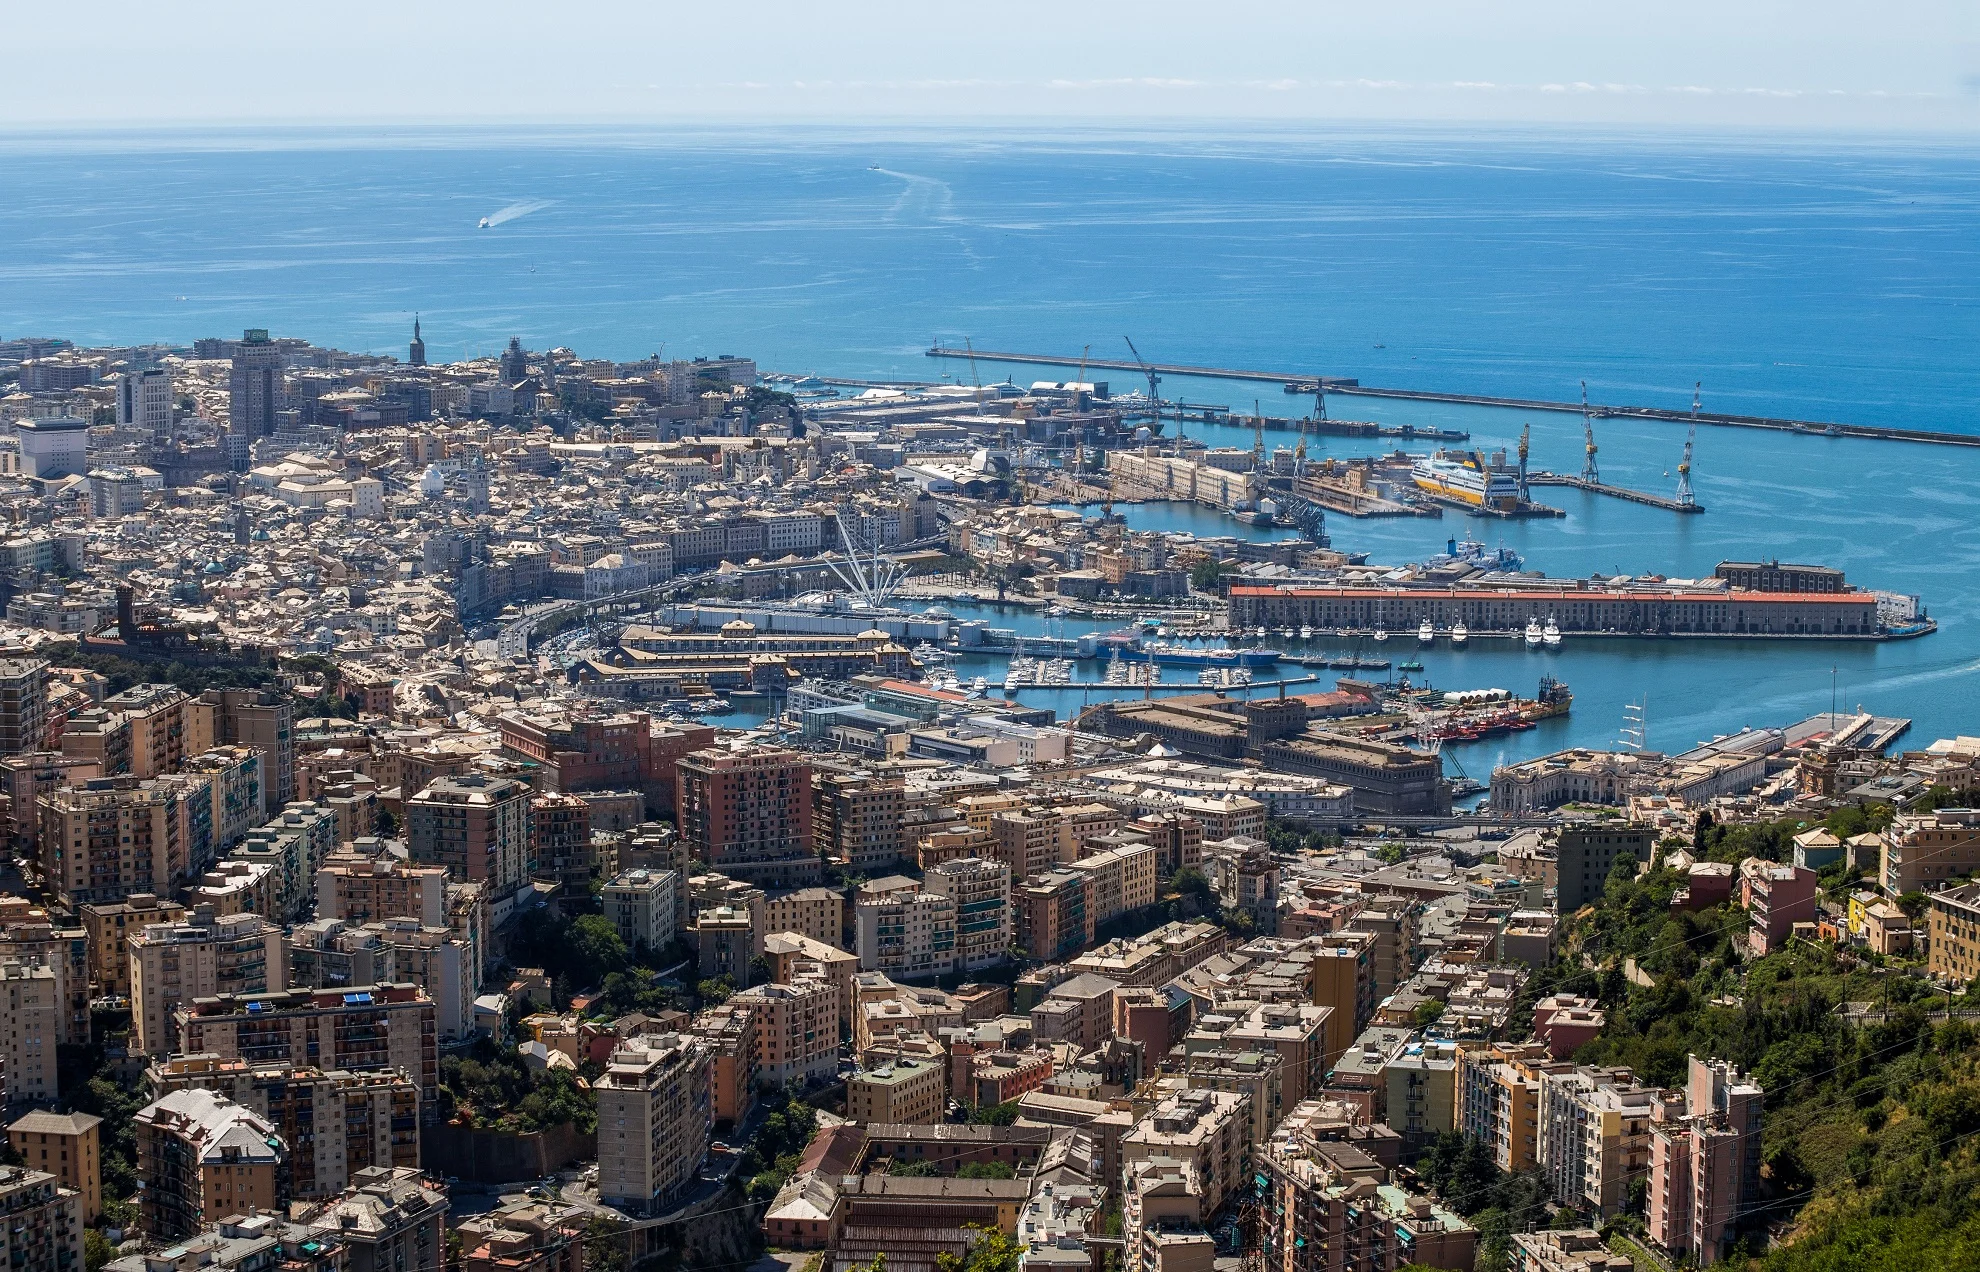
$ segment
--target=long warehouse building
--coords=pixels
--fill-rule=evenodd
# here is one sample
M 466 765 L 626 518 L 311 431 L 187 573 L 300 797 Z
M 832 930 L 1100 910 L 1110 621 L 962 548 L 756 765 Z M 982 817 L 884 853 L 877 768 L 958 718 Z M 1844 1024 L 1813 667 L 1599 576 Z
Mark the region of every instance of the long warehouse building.
M 1878 639 L 1888 635 L 1879 620 L 1877 595 L 1870 592 L 1816 593 L 1748 592 L 1711 588 L 1610 589 L 1566 586 L 1479 588 L 1278 587 L 1239 585 L 1229 591 L 1229 622 L 1234 627 L 1312 626 L 1319 628 L 1410 630 L 1426 619 L 1441 631 L 1462 620 L 1472 632 L 1516 632 L 1531 622 L 1553 621 L 1565 634 L 1784 636 Z

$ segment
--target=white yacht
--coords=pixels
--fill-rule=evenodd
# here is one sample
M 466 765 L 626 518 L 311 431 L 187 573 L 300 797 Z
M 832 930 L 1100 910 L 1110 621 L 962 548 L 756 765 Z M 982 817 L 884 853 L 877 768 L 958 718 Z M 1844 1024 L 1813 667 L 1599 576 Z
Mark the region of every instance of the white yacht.
M 1384 628 L 1377 627 L 1372 635 L 1372 639 L 1376 642 L 1385 642 L 1388 638 L 1388 634 Z
M 1468 639 L 1468 629 L 1465 623 L 1461 620 L 1456 621 L 1451 629 L 1450 636 L 1451 641 L 1454 646 L 1463 646 Z
M 1428 645 L 1434 641 L 1434 631 L 1432 623 L 1426 618 L 1420 622 L 1417 634 L 1417 638 L 1421 644 Z
M 1524 640 L 1526 645 L 1529 649 L 1541 647 L 1544 637 L 1544 633 L 1542 627 L 1537 618 L 1530 618 L 1524 632 Z
M 1314 636 L 1314 629 L 1309 625 L 1303 625 L 1299 628 L 1298 635 L 1302 641 L 1311 641 Z
M 1544 646 L 1551 649 L 1559 647 L 1562 643 L 1562 634 L 1554 618 L 1550 615 L 1542 632 L 1542 639 Z

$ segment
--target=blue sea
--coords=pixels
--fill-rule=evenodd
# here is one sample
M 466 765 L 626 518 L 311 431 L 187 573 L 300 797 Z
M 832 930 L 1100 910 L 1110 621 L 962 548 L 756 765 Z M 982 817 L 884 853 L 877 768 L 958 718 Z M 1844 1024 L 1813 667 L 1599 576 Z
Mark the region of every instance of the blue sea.
M 435 359 L 494 351 L 511 337 L 606 356 L 747 354 L 772 369 L 856 377 L 969 378 L 969 367 L 922 356 L 932 339 L 1010 350 L 1125 357 L 1127 337 L 1157 361 L 1354 376 L 1368 384 L 1569 400 L 1688 407 L 1699 381 L 1706 409 L 1980 433 L 1980 151 L 1909 140 L 1360 131 L 939 133 L 930 131 L 0 134 L 0 336 L 59 334 L 83 343 L 184 342 L 256 326 L 350 349 L 401 352 L 417 312 Z M 1335 544 L 1387 561 L 1420 559 L 1456 533 L 1512 544 L 1544 571 L 1706 574 L 1719 559 L 1763 556 L 1835 564 L 1860 584 L 1922 595 L 1941 631 L 1918 641 L 1877 646 L 1574 641 L 1558 654 L 1439 646 L 1423 657 L 1435 684 L 1530 689 L 1544 669 L 1570 682 L 1577 700 L 1569 720 L 1456 753 L 1474 775 L 1518 754 L 1615 739 L 1626 702 L 1646 700 L 1651 746 L 1677 750 L 1715 733 L 1794 720 L 1840 703 L 1916 719 L 1911 745 L 1980 725 L 1980 589 L 1973 584 L 1980 450 L 1705 428 L 1696 443 L 1697 518 L 1559 490 L 1559 522 L 1329 521 Z M 1468 428 L 1480 443 L 1510 445 L 1531 424 L 1536 466 L 1579 468 L 1580 419 L 1570 415 L 1333 397 L 1331 415 Z M 1680 424 L 1600 422 L 1600 462 L 1608 480 L 1669 493 L 1685 437 Z M 1288 415 L 1308 407 L 1271 384 L 1167 379 L 1164 394 Z M 1227 534 L 1235 525 L 1211 511 L 1151 505 L 1128 510 L 1133 523 Z M 1065 378 L 1065 371 L 984 363 L 983 379 Z M 1368 444 L 1332 439 L 1325 453 L 1364 454 Z M 1139 376 L 1095 375 L 1132 389 Z

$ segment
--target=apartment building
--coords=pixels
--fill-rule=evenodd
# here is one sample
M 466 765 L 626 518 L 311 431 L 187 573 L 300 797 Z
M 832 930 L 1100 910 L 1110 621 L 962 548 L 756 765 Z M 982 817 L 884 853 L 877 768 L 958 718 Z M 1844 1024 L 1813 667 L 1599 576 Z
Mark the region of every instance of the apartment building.
M 59 926 L 47 910 L 19 897 L 0 896 L 0 959 L 44 964 L 53 975 L 58 1012 L 57 1039 L 59 1043 L 84 1044 L 91 1039 L 91 1015 L 88 971 L 89 943 L 87 931 L 79 926 Z
M 837 999 L 838 1037 L 845 1038 L 852 1029 L 854 1001 L 853 984 L 858 967 L 858 956 L 829 943 L 795 932 L 774 932 L 764 940 L 764 953 L 772 983 L 794 984 L 807 979 L 818 979 L 831 986 Z
M 1899 813 L 1883 834 L 1878 883 L 1887 897 L 1894 899 L 1908 892 L 1927 890 L 1980 870 L 1980 809 L 1940 809 L 1929 813 Z
M 1066 833 L 1065 818 L 1058 809 L 1025 808 L 994 813 L 989 819 L 988 828 L 993 837 L 996 858 L 1011 869 L 1013 879 L 1023 879 L 1052 870 L 1059 861 L 1061 844 Z
M 594 865 L 591 838 L 591 809 L 589 803 L 578 795 L 554 793 L 534 796 L 530 801 L 530 827 L 527 854 L 531 877 L 561 887 L 560 903 L 583 904 L 589 897 Z
M 1414 974 L 1418 937 L 1417 901 L 1403 896 L 1379 896 L 1367 899 L 1349 922 L 1345 931 L 1369 933 L 1375 940 L 1370 952 L 1371 990 L 1375 1003 L 1386 999 Z
M 836 890 L 826 887 L 808 887 L 766 896 L 764 904 L 764 931 L 799 933 L 812 939 L 834 945 L 843 940 L 845 913 L 844 897 Z
M 286 1205 L 287 1147 L 267 1119 L 212 1092 L 194 1089 L 173 1092 L 154 1101 L 134 1115 L 137 1172 L 145 1187 L 141 1195 L 141 1222 L 147 1236 L 160 1241 L 191 1236 L 225 1216 L 277 1210 Z
M 84 1266 L 84 1221 L 80 1193 L 62 1185 L 53 1173 L 28 1167 L 0 1166 L 0 1212 L 7 1220 L 0 1228 L 0 1257 L 12 1272 L 74 1272 Z
M 1066 870 L 1054 870 L 1030 877 L 1014 887 L 1013 901 L 1017 942 L 1029 958 L 1051 962 L 1066 959 L 1081 952 L 1091 942 L 1092 928 L 1086 911 L 1086 876 Z
M 181 1054 L 213 1053 L 222 1058 L 368 1072 L 396 1068 L 418 1084 L 423 1102 L 433 1098 L 438 1086 L 437 1027 L 434 1003 L 414 984 L 394 983 L 334 990 L 298 990 L 199 998 L 176 1011 Z
M 690 855 L 728 876 L 766 887 L 800 887 L 818 883 L 823 869 L 814 850 L 813 788 L 809 761 L 799 752 L 773 747 L 757 747 L 741 750 L 703 749 L 684 756 L 677 765 L 679 834 Z
M 1122 1138 L 1122 1158 L 1131 1170 L 1134 1163 L 1154 1158 L 1168 1158 L 1189 1164 L 1201 1186 L 1203 1213 L 1213 1213 L 1222 1206 L 1232 1191 L 1246 1184 L 1245 1170 L 1249 1157 L 1252 1117 L 1247 1096 L 1241 1093 L 1191 1088 L 1166 1097 Z
M 946 1093 L 944 1066 L 937 1061 L 902 1058 L 853 1075 L 847 1083 L 847 1117 L 858 1125 L 899 1124 L 935 1124 L 943 1122 Z
M 902 775 L 832 762 L 818 762 L 812 766 L 813 844 L 858 873 L 869 874 L 894 869 L 907 855 L 905 782 Z
M 618 873 L 602 890 L 603 914 L 614 926 L 629 949 L 643 948 L 658 953 L 674 942 L 681 879 L 676 871 L 636 868 Z
M 1557 913 L 1568 916 L 1601 895 L 1617 859 L 1626 857 L 1637 863 L 1649 862 L 1658 833 L 1654 828 L 1601 824 L 1563 826 L 1558 834 L 1556 848 Z
M 448 1208 L 448 1193 L 412 1167 L 373 1165 L 352 1169 L 350 1184 L 340 1195 L 305 1214 L 302 1221 L 319 1241 L 333 1241 L 343 1247 L 347 1272 L 439 1272 L 444 1256 L 444 1223 Z
M 759 1061 L 754 1011 L 750 1004 L 730 1002 L 701 1010 L 695 1015 L 688 1031 L 703 1042 L 709 1053 L 709 1084 L 712 1122 L 717 1129 L 727 1129 L 745 1122 L 758 1096 Z
M 1674 1258 L 1690 1257 L 1698 1266 L 1710 1266 L 1721 1260 L 1760 1195 L 1764 1093 L 1729 1062 L 1705 1060 L 1690 1056 L 1682 1103 L 1666 1103 L 1651 1128 L 1648 1192 L 1645 1214 L 1649 1239 Z
M 530 788 L 516 780 L 472 774 L 436 779 L 405 803 L 408 845 L 415 863 L 445 867 L 453 880 L 484 883 L 498 908 L 526 883 L 530 829 Z
M 1540 1071 L 1540 1106 L 1537 1161 L 1559 1204 L 1593 1208 L 1605 1215 L 1616 1213 L 1626 1199 L 1628 1181 L 1645 1176 L 1649 1168 L 1650 1128 L 1662 1100 L 1661 1091 L 1638 1084 L 1627 1069 L 1572 1068 Z
M 1409 1265 L 1466 1272 L 1474 1266 L 1479 1233 L 1454 1212 L 1388 1183 L 1386 1169 L 1355 1145 L 1327 1140 L 1311 1130 L 1318 1104 L 1297 1107 L 1259 1152 L 1254 1170 L 1267 1181 L 1261 1233 L 1267 1267 L 1295 1267 L 1305 1272 L 1356 1272 Z
M 794 1083 L 804 1087 L 833 1077 L 838 1071 L 839 1038 L 837 994 L 828 982 L 814 981 L 791 984 L 765 984 L 743 990 L 730 999 L 746 1004 L 754 1015 L 760 1078 L 779 1087 Z
M 1539 1069 L 1555 1066 L 1545 1043 L 1492 1044 L 1467 1042 L 1457 1049 L 1455 1128 L 1467 1138 L 1490 1146 L 1494 1162 L 1502 1171 L 1517 1172 L 1537 1167 L 1540 1104 Z
M 252 747 L 265 756 L 264 786 L 269 807 L 281 807 L 296 799 L 296 753 L 293 732 L 293 701 L 285 692 L 263 689 L 209 689 L 187 708 L 188 750 L 194 754 L 222 746 Z
M 177 1091 L 203 1090 L 254 1112 L 270 1123 L 290 1150 L 287 1166 L 291 1196 L 300 1201 L 336 1197 L 353 1185 L 362 1171 L 419 1167 L 419 1087 L 405 1074 L 389 1069 L 360 1073 L 278 1063 L 259 1064 L 207 1054 L 174 1056 L 151 1064 L 146 1074 L 146 1089 L 155 1099 Z
M 127 934 L 133 1021 L 138 1049 L 152 1056 L 165 1056 L 178 1046 L 174 1011 L 195 999 L 222 994 L 248 994 L 289 988 L 282 929 L 256 914 L 216 916 L 209 907 L 199 906 L 184 922 L 149 925 Z
M 1151 908 L 1157 900 L 1159 853 L 1155 847 L 1143 844 L 1119 847 L 1079 858 L 1063 867 L 1086 878 L 1086 902 L 1089 924 L 1096 930 L 1117 919 Z
M 47 793 L 39 803 L 39 841 L 42 873 L 52 891 L 66 907 L 117 901 L 132 894 L 165 895 L 184 875 L 186 850 L 183 832 L 185 791 L 170 782 L 126 777 L 93 778 L 80 787 L 61 787 Z
M 883 972 L 891 978 L 930 978 L 948 974 L 958 968 L 958 900 L 953 895 L 912 886 L 871 895 L 864 887 L 854 906 L 855 948 L 861 970 Z
M 712 1116 L 709 1100 L 709 1053 L 704 1041 L 689 1035 L 663 1034 L 634 1038 L 614 1050 L 604 1072 L 594 1084 L 598 1105 L 598 1188 L 601 1201 L 640 1216 L 652 1215 L 694 1182 L 707 1147 Z
M 1927 930 L 1928 934 L 1928 969 L 1935 978 L 1953 984 L 1967 984 L 1980 977 L 1980 883 L 1970 883 L 1928 894 Z
M 1791 936 L 1795 923 L 1814 923 L 1816 915 L 1817 872 L 1805 867 L 1767 862 L 1749 858 L 1741 866 L 1742 897 L 1749 916 L 1748 945 L 1753 956 L 1758 957 L 1783 947 Z
M 367 845 L 383 846 L 378 840 L 361 840 L 327 858 L 314 875 L 314 891 L 318 918 L 344 919 L 360 924 L 388 917 L 416 917 L 423 925 L 434 926 L 447 924 L 449 875 L 442 865 L 420 865 L 382 850 L 374 854 L 364 850 Z
M 927 892 L 951 898 L 956 910 L 955 970 L 970 972 L 1007 962 L 1014 935 L 1010 868 L 1000 861 L 972 857 L 940 863 L 925 870 L 923 886 Z
M 47 680 L 49 664 L 43 659 L 27 657 L 0 658 L 0 755 L 10 756 L 39 750 L 47 730 Z
M 62 1188 L 76 1192 L 81 1222 L 93 1225 L 102 1211 L 100 1137 L 101 1118 L 85 1113 L 57 1113 L 38 1109 L 23 1116 L 7 1126 L 8 1143 L 28 1169 L 54 1175 Z M 6 1208 L 0 1200 L 0 1213 Z
M 58 1096 L 57 1044 L 60 1040 L 63 1015 L 60 989 L 55 971 L 40 959 L 0 958 L 0 1089 L 9 1105 L 51 1102 Z
M 130 957 L 125 937 L 150 925 L 178 923 L 186 917 L 186 909 L 183 905 L 148 894 L 135 894 L 115 901 L 82 905 L 76 912 L 87 937 L 88 961 L 88 979 L 95 995 L 102 997 L 124 997 L 130 993 Z
M 1158 1156 L 1129 1162 L 1124 1169 L 1122 1209 L 1122 1267 L 1125 1272 L 1203 1272 L 1213 1266 L 1217 1255 L 1214 1240 L 1202 1224 L 1208 1214 L 1200 1181 L 1191 1162 Z

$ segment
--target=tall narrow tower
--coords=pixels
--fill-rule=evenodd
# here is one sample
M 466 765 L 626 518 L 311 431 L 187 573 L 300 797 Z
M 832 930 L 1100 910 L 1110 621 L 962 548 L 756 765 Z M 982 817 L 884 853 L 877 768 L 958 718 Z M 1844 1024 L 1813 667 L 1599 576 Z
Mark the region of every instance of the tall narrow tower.
M 426 365 L 426 355 L 424 342 L 422 337 L 419 317 L 416 314 L 414 331 L 409 348 L 409 366 L 422 367 Z

